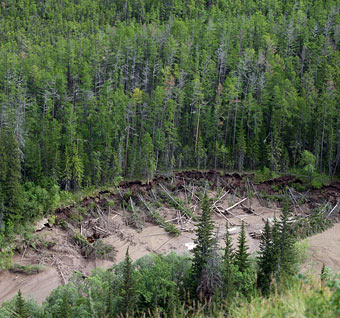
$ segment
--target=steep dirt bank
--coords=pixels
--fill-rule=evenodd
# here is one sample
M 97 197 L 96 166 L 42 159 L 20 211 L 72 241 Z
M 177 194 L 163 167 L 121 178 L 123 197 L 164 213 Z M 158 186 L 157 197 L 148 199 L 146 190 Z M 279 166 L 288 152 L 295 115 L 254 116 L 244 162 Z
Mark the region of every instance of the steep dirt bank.
M 193 170 L 178 172 L 171 176 L 157 176 L 149 182 L 133 181 L 122 181 L 116 189 L 101 191 L 90 197 L 85 197 L 79 202 L 56 210 L 56 225 L 51 227 L 44 223 L 37 235 L 46 244 L 40 244 L 38 248 L 30 246 L 18 252 L 14 259 L 15 263 L 26 265 L 31 264 L 41 264 L 45 268 L 41 273 L 34 275 L 4 272 L 0 274 L 0 302 L 12 298 L 20 288 L 25 296 L 30 295 L 41 303 L 54 288 L 61 284 L 65 284 L 74 270 L 81 271 L 85 277 L 96 267 L 108 268 L 123 260 L 127 246 L 133 259 L 137 259 L 151 252 L 165 254 L 174 251 L 181 253 L 190 253 L 195 237 L 195 219 L 199 214 L 199 194 L 206 190 L 213 203 L 214 219 L 219 239 L 219 243 L 222 249 L 226 222 L 229 222 L 230 232 L 235 242 L 240 229 L 241 221 L 245 220 L 248 243 L 251 252 L 255 252 L 258 248 L 260 233 L 266 219 L 280 215 L 280 204 L 277 200 L 282 194 L 282 189 L 287 186 L 291 188 L 293 200 L 301 201 L 301 207 L 295 206 L 295 213 L 309 213 L 310 209 L 329 200 L 331 209 L 339 200 L 340 188 L 338 183 L 334 183 L 320 190 L 314 190 L 304 193 L 299 193 L 293 189 L 293 184 L 302 184 L 296 177 L 286 176 L 256 184 L 251 183 L 251 175 L 229 174 L 221 174 L 213 170 L 204 172 Z M 114 248 L 115 257 L 100 259 L 84 252 L 75 241 L 74 236 L 80 234 L 87 241 L 90 248 L 99 241 Z M 340 235 L 331 229 L 319 235 L 325 235 L 327 239 L 336 242 L 340 241 Z M 180 234 L 176 237 L 165 231 L 164 227 L 166 223 L 172 224 Z M 334 257 L 330 254 L 335 270 L 340 264 L 340 259 Z M 320 241 L 312 239 L 310 249 L 317 248 Z

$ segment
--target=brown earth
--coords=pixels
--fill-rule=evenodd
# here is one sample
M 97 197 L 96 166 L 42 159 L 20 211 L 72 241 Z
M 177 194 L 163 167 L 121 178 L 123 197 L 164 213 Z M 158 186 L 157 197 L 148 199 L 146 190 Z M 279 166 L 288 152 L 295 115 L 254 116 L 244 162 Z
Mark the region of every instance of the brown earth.
M 259 244 L 259 238 L 264 221 L 280 215 L 280 205 L 274 201 L 261 198 L 259 193 L 276 194 L 278 188 L 302 182 L 296 178 L 289 176 L 282 177 L 255 185 L 248 182 L 252 175 L 224 174 L 211 170 L 205 172 L 194 170 L 175 173 L 173 176 L 158 176 L 149 182 L 133 181 L 125 181 L 120 183 L 116 190 L 101 191 L 92 197 L 85 197 L 80 203 L 57 209 L 56 214 L 57 223 L 67 227 L 63 229 L 59 226 L 42 226 L 39 236 L 46 242 L 54 242 L 54 246 L 50 244 L 36 248 L 29 247 L 14 256 L 13 262 L 19 264 L 41 264 L 45 268 L 41 273 L 34 275 L 27 275 L 3 271 L 0 275 L 0 303 L 13 297 L 20 289 L 25 296 L 31 296 L 41 303 L 59 284 L 65 284 L 74 271 L 81 271 L 85 277 L 96 267 L 108 268 L 122 261 L 128 246 L 133 261 L 149 253 L 167 254 L 172 251 L 180 253 L 190 253 L 195 237 L 194 228 L 196 223 L 168 203 L 169 199 L 158 185 L 164 185 L 172 197 L 178 199 L 197 216 L 199 212 L 198 192 L 207 187 L 209 181 L 209 196 L 215 200 L 228 192 L 216 205 L 221 213 L 214 212 L 214 219 L 220 247 L 223 248 L 223 239 L 225 232 L 225 223 L 229 222 L 229 229 L 235 244 L 242 220 L 245 220 L 247 240 L 251 253 L 255 253 Z M 339 251 L 340 225 L 336 224 L 332 229 L 310 238 L 311 261 L 307 267 L 319 269 L 321 260 L 335 269 L 340 269 L 340 255 Z M 116 254 L 114 261 L 91 258 L 86 258 L 72 240 L 72 236 L 77 231 L 85 236 L 90 243 L 100 239 L 105 243 L 114 247 Z M 340 184 L 335 183 L 321 189 L 309 192 L 302 209 L 307 213 L 313 207 L 327 200 L 332 203 L 339 202 Z M 155 208 L 164 218 L 175 225 L 182 233 L 177 237 L 169 234 L 160 226 L 156 225 L 141 202 L 139 195 L 142 195 L 146 202 L 153 204 L 159 200 L 163 204 Z M 133 215 L 126 209 L 133 199 L 133 204 L 143 224 L 141 229 L 132 228 L 131 219 Z M 248 198 L 244 202 L 226 213 L 226 209 L 236 203 L 240 202 L 244 198 Z M 79 207 L 86 211 L 85 215 L 79 221 Z M 218 193 L 217 189 L 224 189 Z M 113 207 L 108 204 L 114 202 Z M 300 212 L 296 207 L 296 213 Z

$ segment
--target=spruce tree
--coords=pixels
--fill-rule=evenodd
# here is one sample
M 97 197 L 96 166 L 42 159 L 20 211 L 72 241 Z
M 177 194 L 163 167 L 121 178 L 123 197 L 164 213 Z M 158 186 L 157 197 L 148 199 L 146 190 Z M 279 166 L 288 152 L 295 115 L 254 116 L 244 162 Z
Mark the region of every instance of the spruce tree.
M 17 142 L 13 131 L 6 129 L 0 129 L 0 136 L 1 142 L 4 146 L 0 146 L 1 157 L 0 161 L 2 161 L 0 168 L 2 170 L 0 174 L 0 179 L 2 195 L 0 195 L 0 203 L 3 208 L 5 222 L 11 220 L 17 220 L 23 217 L 22 214 L 23 202 L 22 198 L 21 175 L 21 170 L 20 155 Z
M 27 311 L 26 304 L 25 300 L 22 295 L 21 290 L 19 290 L 16 297 L 15 302 L 15 307 L 13 313 L 11 317 L 14 318 L 27 318 L 30 316 Z
M 115 313 L 113 299 L 113 289 L 112 282 L 110 282 L 109 288 L 107 292 L 106 306 L 105 313 L 107 318 L 113 318 L 115 317 Z
M 241 230 L 240 234 L 238 238 L 238 247 L 235 256 L 235 264 L 237 265 L 238 269 L 241 273 L 245 273 L 249 268 L 250 266 L 248 249 L 249 249 L 247 245 L 246 244 L 246 237 L 244 223 L 242 220 Z
M 288 276 L 293 275 L 296 271 L 297 257 L 295 247 L 295 240 L 292 228 L 290 222 L 289 224 L 289 219 L 291 214 L 290 207 L 288 199 L 285 199 L 283 203 L 281 219 L 279 225 L 279 229 L 280 233 L 279 236 L 280 240 L 277 242 L 278 246 L 273 248 L 278 248 L 279 252 L 279 268 L 278 266 L 279 273 L 279 277 Z
M 223 296 L 227 299 L 228 299 L 233 295 L 234 291 L 234 279 L 235 281 L 234 272 L 234 267 L 233 263 L 234 259 L 234 252 L 233 250 L 231 237 L 229 232 L 228 223 L 226 223 L 225 245 L 223 258 L 222 263 L 222 280 L 223 284 L 222 288 Z
M 220 289 L 222 285 L 221 268 L 221 260 L 220 256 L 218 252 L 218 231 L 215 238 L 213 242 L 212 251 L 207 263 L 202 270 L 199 282 L 199 285 L 197 289 L 197 293 L 201 301 L 205 301 L 210 303 L 213 297 Z
M 260 291 L 264 294 L 269 294 L 270 286 L 272 278 L 273 271 L 275 267 L 275 260 L 273 248 L 272 235 L 271 230 L 268 219 L 267 219 L 261 239 L 259 256 L 257 261 L 258 265 L 257 286 Z
M 62 298 L 62 302 L 61 306 L 57 315 L 58 318 L 71 318 L 72 316 L 72 312 L 71 305 L 69 301 L 69 299 L 66 291 L 64 291 Z
M 194 242 L 196 245 L 193 250 L 194 256 L 192 268 L 192 282 L 196 293 L 197 289 L 200 284 L 200 281 L 203 271 L 207 265 L 212 255 L 214 242 L 213 231 L 214 226 L 213 222 L 211 218 L 211 210 L 209 201 L 206 193 L 202 201 L 202 213 L 197 226 L 196 233 L 197 236 Z
M 248 247 L 246 244 L 246 237 L 244 225 L 244 222 L 242 222 L 240 234 L 238 238 L 238 245 L 237 250 L 235 254 L 235 258 L 234 263 L 236 267 L 235 279 L 235 283 L 236 289 L 240 294 L 248 298 L 253 294 L 255 281 L 255 274 L 253 270 L 250 265 L 250 256 L 248 252 Z
M 123 266 L 123 280 L 120 294 L 121 298 L 120 305 L 120 310 L 124 317 L 128 317 L 134 310 L 136 297 L 135 292 L 135 284 L 134 271 L 132 261 L 129 255 L 129 247 L 126 252 L 125 258 Z

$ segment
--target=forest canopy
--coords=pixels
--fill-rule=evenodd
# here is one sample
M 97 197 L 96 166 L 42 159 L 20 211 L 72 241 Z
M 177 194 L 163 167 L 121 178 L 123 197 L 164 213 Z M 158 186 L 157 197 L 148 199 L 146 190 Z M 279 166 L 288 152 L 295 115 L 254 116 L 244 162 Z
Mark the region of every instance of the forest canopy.
M 151 178 L 156 171 L 168 171 L 190 167 L 245 170 L 268 168 L 274 172 L 298 167 L 335 176 L 340 174 L 340 50 L 340 2 L 336 0 L 323 1 L 305 0 L 232 0 L 135 0 L 123 1 L 93 0 L 63 1 L 41 0 L 4 0 L 0 6 L 0 208 L 4 221 L 30 217 L 26 202 L 38 201 L 40 212 L 55 202 L 58 189 L 73 190 L 86 186 L 112 183 L 118 176 Z

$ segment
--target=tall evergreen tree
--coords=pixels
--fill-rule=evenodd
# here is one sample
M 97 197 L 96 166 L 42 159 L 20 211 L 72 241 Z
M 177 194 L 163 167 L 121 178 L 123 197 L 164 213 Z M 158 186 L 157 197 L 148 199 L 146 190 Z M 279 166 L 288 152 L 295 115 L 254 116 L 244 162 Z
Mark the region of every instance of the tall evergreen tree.
M 124 317 L 128 317 L 134 311 L 136 298 L 135 283 L 134 271 L 132 261 L 129 255 L 129 247 L 126 251 L 126 253 L 123 265 L 123 280 L 120 292 L 120 299 L 121 297 L 120 306 L 120 310 Z
M 62 302 L 60 307 L 58 311 L 56 316 L 59 318 L 71 318 L 72 316 L 72 308 L 70 303 L 68 294 L 66 290 L 65 290 L 62 296 Z
M 22 295 L 21 290 L 19 290 L 15 299 L 15 305 L 14 310 L 11 316 L 11 318 L 26 318 L 30 317 L 26 307 L 26 302 Z
M 272 236 L 270 225 L 268 219 L 267 219 L 261 239 L 260 244 L 260 248 L 259 255 L 257 260 L 258 264 L 257 285 L 258 289 L 265 295 L 269 293 L 273 272 L 275 267 L 275 262 L 276 260 L 274 256 Z
M 223 297 L 227 298 L 225 299 L 230 299 L 234 293 L 235 268 L 234 265 L 234 252 L 233 250 L 231 237 L 229 231 L 228 223 L 226 223 L 225 244 L 224 252 L 222 262 L 222 283 L 223 281 L 222 289 Z
M 209 260 L 212 256 L 214 241 L 213 233 L 214 225 L 211 216 L 211 210 L 209 200 L 206 193 L 201 204 L 202 213 L 199 222 L 195 231 L 196 233 L 196 238 L 194 242 L 196 245 L 193 250 L 194 256 L 192 268 L 192 282 L 194 286 L 195 292 L 197 292 L 197 289 L 200 284 L 200 280 L 202 276 L 203 271 L 208 264 Z
M 244 221 L 242 221 L 241 230 L 240 234 L 238 238 L 238 244 L 237 249 L 235 255 L 235 263 L 237 266 L 238 270 L 242 273 L 244 273 L 249 269 L 250 265 L 249 255 L 248 250 L 249 248 L 246 243 L 246 236 L 245 232 Z
M 0 202 L 4 216 L 4 221 L 6 222 L 11 220 L 16 221 L 23 217 L 23 204 L 21 180 L 21 170 L 20 155 L 17 142 L 13 131 L 5 128 L 0 128 L 0 152 L 1 158 L 0 171 L 1 169 L 0 178 L 0 189 L 2 193 L 0 197 Z
M 291 224 L 289 220 L 291 213 L 288 197 L 283 202 L 281 218 L 279 225 L 279 241 L 276 242 L 276 246 L 273 247 L 279 251 L 279 256 L 278 277 L 282 278 L 293 275 L 296 271 L 297 260 L 297 256 L 295 246 L 295 240 Z

